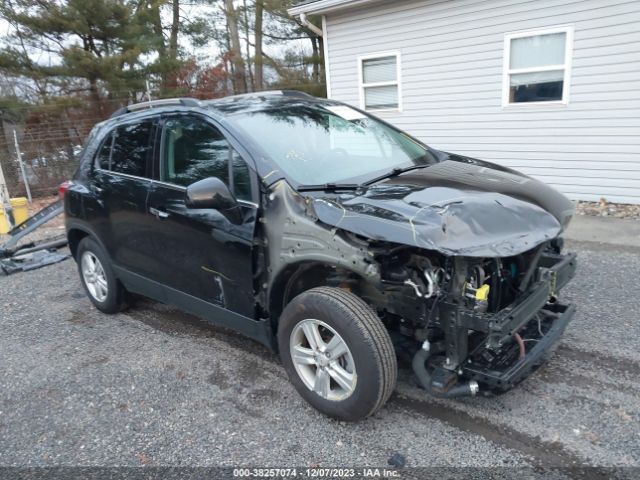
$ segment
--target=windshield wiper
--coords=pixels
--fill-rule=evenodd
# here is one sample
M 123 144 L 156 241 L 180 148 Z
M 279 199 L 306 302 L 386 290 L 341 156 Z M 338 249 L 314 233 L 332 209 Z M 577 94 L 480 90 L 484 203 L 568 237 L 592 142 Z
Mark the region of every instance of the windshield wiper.
M 422 164 L 418 165 L 413 165 L 408 167 L 402 168 L 397 167 L 388 172 L 384 174 L 367 181 L 362 184 L 368 186 L 383 180 L 397 176 L 403 173 L 417 169 L 424 168 L 430 166 L 429 164 Z
M 323 183 L 325 184 L 317 184 L 301 185 L 297 187 L 297 191 L 327 191 L 350 190 L 356 190 L 361 186 L 358 184 Z

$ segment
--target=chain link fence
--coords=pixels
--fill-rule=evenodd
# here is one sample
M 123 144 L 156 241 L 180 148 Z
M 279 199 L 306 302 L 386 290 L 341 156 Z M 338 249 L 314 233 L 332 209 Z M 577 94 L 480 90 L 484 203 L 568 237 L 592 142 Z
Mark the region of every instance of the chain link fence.
M 55 192 L 59 184 L 72 176 L 77 167 L 79 154 L 84 140 L 93 126 L 108 117 L 106 113 L 74 108 L 48 112 L 46 108 L 40 107 L 25 108 L 18 116 L 15 111 L 2 115 L 0 137 L 0 161 L 8 188 L 11 197 L 26 196 L 27 190 L 25 180 L 29 185 L 31 195 L 35 198 L 49 195 Z M 24 171 L 20 168 L 19 151 L 22 159 Z

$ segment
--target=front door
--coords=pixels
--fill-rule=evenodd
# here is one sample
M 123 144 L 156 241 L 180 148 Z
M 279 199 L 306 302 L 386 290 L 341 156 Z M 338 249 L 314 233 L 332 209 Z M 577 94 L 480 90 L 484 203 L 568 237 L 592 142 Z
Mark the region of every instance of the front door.
M 152 182 L 148 203 L 149 211 L 155 220 L 152 233 L 159 274 L 156 280 L 173 290 L 253 318 L 255 308 L 252 273 L 252 247 L 257 208 L 254 197 L 255 191 L 255 177 L 245 161 L 232 146 L 218 127 L 205 118 L 195 115 L 174 115 L 163 119 L 160 153 L 159 181 Z M 238 200 L 239 215 L 228 217 L 216 209 L 191 209 L 186 206 L 185 195 L 187 185 L 208 177 L 217 177 L 224 181 Z

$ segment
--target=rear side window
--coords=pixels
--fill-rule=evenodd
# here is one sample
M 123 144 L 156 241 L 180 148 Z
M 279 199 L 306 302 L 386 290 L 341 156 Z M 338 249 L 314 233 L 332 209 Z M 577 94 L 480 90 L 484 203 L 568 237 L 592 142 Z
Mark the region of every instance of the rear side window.
M 97 155 L 97 163 L 101 169 L 141 177 L 150 177 L 150 168 L 152 160 L 153 140 L 152 136 L 154 129 L 153 119 L 119 126 L 106 137 Z

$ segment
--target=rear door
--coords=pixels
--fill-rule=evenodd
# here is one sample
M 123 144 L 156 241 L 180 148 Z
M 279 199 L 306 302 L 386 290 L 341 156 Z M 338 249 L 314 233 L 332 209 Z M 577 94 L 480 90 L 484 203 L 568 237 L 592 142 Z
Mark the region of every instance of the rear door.
M 148 232 L 152 218 L 147 213 L 147 199 L 151 183 L 156 130 L 159 118 L 148 118 L 118 126 L 107 135 L 98 152 L 92 185 L 106 215 L 103 222 L 97 225 L 111 259 L 116 265 L 129 271 L 147 276 L 152 266 L 151 245 Z
M 158 275 L 155 279 L 169 288 L 169 292 L 185 294 L 250 317 L 254 317 L 252 265 L 252 246 L 257 210 L 257 178 L 243 157 L 217 125 L 207 118 L 192 113 L 163 117 L 158 181 L 153 181 L 148 200 L 148 207 L 154 219 L 153 226 L 149 233 L 154 239 Z M 208 177 L 218 177 L 227 184 L 238 200 L 237 215 L 231 218 L 214 209 L 190 209 L 185 204 L 186 186 Z

